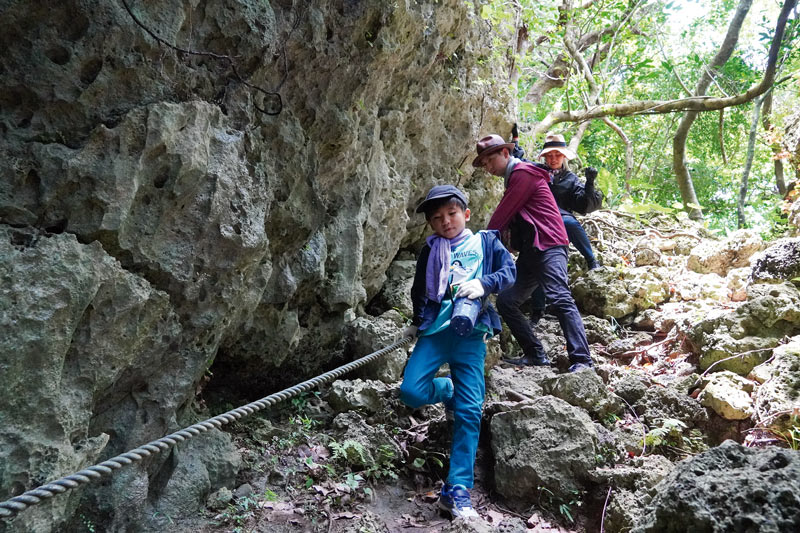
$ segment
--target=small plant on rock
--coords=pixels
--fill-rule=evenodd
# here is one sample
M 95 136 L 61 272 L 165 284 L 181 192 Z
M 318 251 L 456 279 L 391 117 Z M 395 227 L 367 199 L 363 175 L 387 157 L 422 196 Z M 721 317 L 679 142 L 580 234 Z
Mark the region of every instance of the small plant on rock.
M 550 490 L 545 487 L 538 487 L 539 493 L 539 506 L 544 509 L 554 514 L 558 514 L 561 518 L 565 519 L 571 524 L 575 523 L 574 512 L 578 507 L 582 506 L 582 502 L 583 492 L 574 489 L 569 491 L 568 496 L 564 498 L 557 496 Z

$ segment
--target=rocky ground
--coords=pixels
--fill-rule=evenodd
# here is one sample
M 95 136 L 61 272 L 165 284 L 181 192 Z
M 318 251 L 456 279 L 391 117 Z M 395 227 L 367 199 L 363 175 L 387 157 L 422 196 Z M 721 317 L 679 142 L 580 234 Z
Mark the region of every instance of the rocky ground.
M 518 350 L 508 333 L 490 340 L 486 366 L 487 398 L 473 501 L 484 521 L 468 524 L 450 521 L 436 512 L 436 494 L 446 473 L 449 429 L 440 405 L 410 411 L 396 397 L 406 352 L 399 351 L 358 372 L 268 413 L 243 420 L 230 429 L 244 460 L 233 483 L 210 494 L 204 510 L 184 518 L 165 515 L 154 520 L 171 531 L 320 531 L 343 532 L 390 531 L 718 531 L 737 530 L 790 531 L 800 527 L 800 363 L 800 294 L 794 284 L 800 268 L 800 239 L 789 238 L 767 245 L 753 232 L 738 232 L 723 240 L 714 240 L 699 225 L 667 215 L 645 218 L 606 211 L 589 216 L 585 222 L 604 266 L 586 273 L 577 252 L 571 255 L 571 285 L 584 317 L 598 372 L 563 373 L 568 364 L 557 320 L 548 314 L 535 326 L 554 364 L 553 368 L 516 368 L 500 363 L 501 356 Z M 347 342 L 350 357 L 362 356 L 390 343 L 410 313 L 407 293 L 413 259 L 410 254 L 395 261 L 383 290 L 364 315 L 351 322 Z M 197 398 L 218 410 L 227 410 L 215 399 L 231 391 L 213 390 Z

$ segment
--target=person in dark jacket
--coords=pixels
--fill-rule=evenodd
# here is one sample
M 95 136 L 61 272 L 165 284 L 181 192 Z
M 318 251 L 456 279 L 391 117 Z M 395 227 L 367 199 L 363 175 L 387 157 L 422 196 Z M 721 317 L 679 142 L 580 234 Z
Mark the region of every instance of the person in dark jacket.
M 566 162 L 576 157 L 575 153 L 569 149 L 563 135 L 548 133 L 543 147 L 538 157 L 544 159 L 545 163 L 534 163 L 534 165 L 547 171 L 550 176 L 549 185 L 559 209 L 570 241 L 585 259 L 589 270 L 597 268 L 598 264 L 593 252 L 588 235 L 574 214 L 575 212 L 584 215 L 600 208 L 602 204 L 602 195 L 594 186 L 597 170 L 591 167 L 585 168 L 586 184 L 582 183 L 574 173 L 569 170 Z M 512 134 L 515 146 L 511 154 L 523 161 L 527 161 L 524 157 L 524 151 L 518 144 L 515 125 Z
M 523 350 L 523 357 L 507 360 L 511 364 L 537 366 L 550 365 L 541 343 L 536 337 L 529 321 L 520 309 L 537 287 L 541 286 L 558 319 L 566 340 L 571 372 L 593 366 L 583 323 L 569 288 L 567 278 L 567 248 L 569 243 L 560 212 L 548 185 L 549 175 L 545 170 L 511 156 L 510 151 L 515 144 L 505 142 L 501 136 L 493 134 L 479 140 L 476 147 L 477 155 L 472 164 L 505 179 L 505 192 L 487 225 L 490 230 L 510 231 L 508 245 L 519 252 L 517 263 L 517 278 L 514 286 L 500 293 L 497 298 L 498 310 Z
M 453 430 L 449 472 L 439 498 L 439 506 L 456 518 L 473 519 L 479 516 L 472 506 L 469 489 L 473 487 L 475 462 L 485 390 L 484 374 L 485 338 L 499 332 L 501 326 L 499 317 L 484 296 L 506 289 L 514 284 L 516 272 L 515 263 L 495 231 L 481 231 L 475 234 L 464 226 L 471 216 L 464 194 L 453 185 L 441 185 L 432 188 L 416 212 L 424 212 L 432 231 L 419 255 L 411 291 L 413 310 L 412 324 L 404 330 L 404 336 L 419 336 L 416 345 L 407 363 L 400 389 L 400 399 L 412 408 L 441 402 L 453 415 Z M 464 317 L 457 312 L 464 304 L 475 311 L 468 327 L 464 326 Z M 451 377 L 435 377 L 438 370 L 446 362 L 449 366 Z

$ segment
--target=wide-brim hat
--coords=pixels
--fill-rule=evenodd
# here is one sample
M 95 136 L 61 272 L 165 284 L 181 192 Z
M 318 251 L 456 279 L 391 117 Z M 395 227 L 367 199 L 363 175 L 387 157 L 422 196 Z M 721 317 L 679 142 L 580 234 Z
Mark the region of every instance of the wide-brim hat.
M 417 213 L 424 212 L 427 206 L 434 201 L 451 197 L 455 197 L 462 201 L 467 206 L 467 199 L 461 190 L 452 185 L 438 185 L 431 188 L 426 197 L 417 207 L 415 211 Z
M 563 135 L 559 134 L 547 134 L 545 140 L 542 150 L 537 157 L 538 158 L 543 157 L 547 152 L 557 151 L 561 153 L 569 160 L 576 158 L 577 154 L 566 146 L 567 144 Z
M 491 134 L 479 140 L 476 145 L 477 157 L 473 160 L 472 165 L 475 167 L 479 167 L 483 166 L 483 160 L 489 155 L 505 148 L 506 148 L 511 152 L 515 146 L 514 142 L 508 143 L 499 135 L 495 134 Z

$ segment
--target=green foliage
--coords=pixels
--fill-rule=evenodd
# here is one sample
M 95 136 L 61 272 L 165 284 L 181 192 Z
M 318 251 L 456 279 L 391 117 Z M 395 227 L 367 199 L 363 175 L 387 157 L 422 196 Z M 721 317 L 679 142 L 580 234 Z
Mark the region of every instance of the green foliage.
M 645 445 L 651 449 L 666 445 L 678 447 L 683 443 L 683 431 L 688 428 L 682 421 L 675 419 L 664 419 L 660 427 L 650 430 L 646 435 L 644 439 Z
M 373 462 L 371 455 L 360 442 L 353 440 L 346 440 L 342 443 L 332 442 L 327 446 L 333 451 L 332 460 L 336 461 L 338 460 L 353 466 L 365 466 Z
M 582 506 L 584 493 L 577 490 L 570 490 L 566 498 L 558 497 L 550 490 L 542 486 L 538 486 L 539 496 L 539 505 L 544 509 L 554 513 L 565 519 L 571 524 L 575 523 L 574 514 L 577 509 Z
M 800 450 L 800 415 L 793 415 L 790 420 L 790 425 L 787 430 L 783 431 L 775 429 L 770 429 L 771 432 L 785 443 L 787 447 L 793 450 Z
M 650 430 L 644 437 L 644 444 L 650 453 L 657 453 L 672 457 L 690 455 L 708 449 L 702 433 L 695 429 L 688 430 L 686 424 L 676 419 L 666 418 L 661 421 L 661 426 Z
M 532 46 L 524 48 L 514 61 L 518 69 L 519 123 L 537 124 L 550 112 L 583 109 L 591 88 L 567 53 L 564 43 L 568 28 L 574 41 L 600 31 L 601 38 L 582 52 L 585 59 L 592 62 L 593 77 L 600 88 L 599 103 L 621 103 L 640 100 L 671 100 L 687 96 L 683 86 L 693 91 L 717 51 L 737 3 L 730 0 L 720 0 L 696 4 L 655 1 L 644 6 L 623 0 L 609 0 L 564 12 L 559 11 L 560 1 L 521 0 L 521 15 Z M 596 185 L 604 192 L 604 206 L 639 213 L 683 208 L 681 194 L 672 167 L 672 141 L 683 113 L 610 117 L 625 133 L 634 147 L 633 171 L 626 189 L 625 147 L 617 134 L 599 120 L 592 121 L 579 146 L 579 165 L 591 165 L 601 170 Z M 737 206 L 753 106 L 752 102 L 725 109 L 722 129 L 719 111 L 698 114 L 686 142 L 686 159 L 696 194 L 710 228 L 725 231 L 737 228 Z M 766 52 L 771 43 L 778 6 L 756 3 L 751 9 L 731 58 L 715 73 L 706 94 L 719 97 L 741 93 L 761 79 Z M 745 214 L 747 226 L 758 229 L 766 238 L 780 235 L 787 225 L 779 210 L 780 197 L 774 193 L 773 151 L 779 144 L 764 142 L 765 132 L 760 129 L 748 183 Z M 498 41 L 507 43 L 513 10 L 502 0 L 493 0 L 483 5 L 481 14 L 498 34 Z M 771 120 L 779 138 L 783 119 L 799 104 L 796 83 L 787 83 L 774 89 L 775 103 Z M 800 46 L 795 46 L 800 32 L 800 22 L 791 17 L 780 53 L 783 73 L 800 69 Z M 569 68 L 562 74 L 564 83 L 546 92 L 538 102 L 527 101 L 528 92 L 545 78 L 545 70 L 558 58 L 564 58 Z M 542 143 L 544 135 L 523 133 L 520 140 L 529 155 Z M 577 124 L 564 123 L 552 128 L 571 138 L 576 132 Z M 507 44 L 494 52 L 508 56 Z
M 378 446 L 374 455 L 357 441 L 348 439 L 341 443 L 331 442 L 328 446 L 332 452 L 332 460 L 358 471 L 366 478 L 372 478 L 377 479 L 384 478 L 397 479 L 397 474 L 394 462 L 397 458 L 394 450 L 391 446 L 384 444 Z

